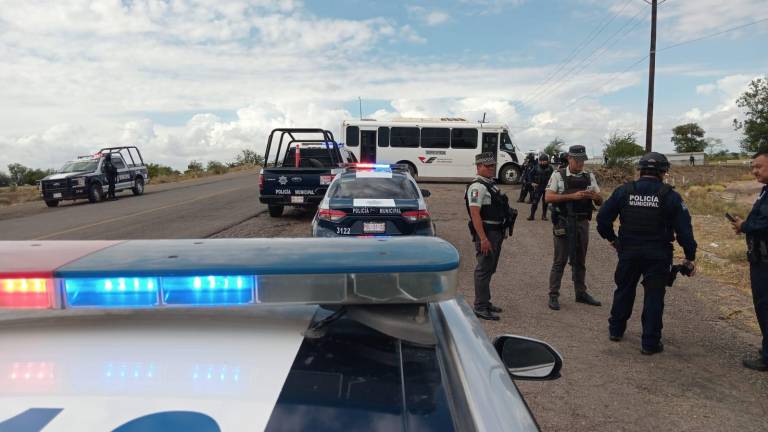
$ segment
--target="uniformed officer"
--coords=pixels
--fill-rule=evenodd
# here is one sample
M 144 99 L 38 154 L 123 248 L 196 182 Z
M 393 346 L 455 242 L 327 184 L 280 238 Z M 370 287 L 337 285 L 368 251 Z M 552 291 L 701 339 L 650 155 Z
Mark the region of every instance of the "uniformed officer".
M 109 200 L 119 200 L 115 195 L 115 186 L 117 175 L 117 169 L 112 162 L 111 158 L 111 154 L 107 153 L 104 159 L 104 171 L 106 175 L 108 184 L 108 192 L 107 196 Z
M 644 288 L 641 353 L 648 355 L 663 352 L 661 339 L 664 298 L 673 259 L 673 243 L 674 239 L 682 246 L 685 256 L 683 263 L 693 276 L 695 272 L 695 257 L 697 244 L 694 238 L 690 215 L 680 195 L 662 181 L 670 166 L 666 156 L 652 151 L 639 160 L 640 177 L 617 188 L 601 208 L 597 216 L 597 228 L 600 235 L 611 243 L 618 252 L 619 259 L 614 276 L 616 285 L 609 323 L 609 340 L 620 341 L 625 333 L 627 322 L 631 315 L 635 298 L 637 285 L 641 277 Z M 621 218 L 618 238 L 614 232 L 613 224 L 617 217 Z
M 752 294 L 756 315 L 762 335 L 762 344 L 759 358 L 755 359 L 748 358 L 743 360 L 743 365 L 750 369 L 761 371 L 768 371 L 768 151 L 764 150 L 754 156 L 752 162 L 752 173 L 758 181 L 764 185 L 759 196 L 746 220 L 736 217 L 733 223 L 733 227 L 736 232 L 746 234 Z
M 566 263 L 570 262 L 574 286 L 576 293 L 575 298 L 576 302 L 597 306 L 602 304 L 587 292 L 585 281 L 586 268 L 585 263 L 589 237 L 589 223 L 592 218 L 593 203 L 600 205 L 602 201 L 598 184 L 593 174 L 584 170 L 584 162 L 587 158 L 585 146 L 575 145 L 570 147 L 567 156 L 568 166 L 554 172 L 551 176 L 545 192 L 545 201 L 553 204 L 552 217 L 554 240 L 554 257 L 549 280 L 549 307 L 554 310 L 560 310 L 559 297 L 560 286 Z
M 506 230 L 505 223 L 508 218 L 509 206 L 507 197 L 497 186 L 493 179 L 496 167 L 496 157 L 494 152 L 487 152 L 476 155 L 476 161 L 477 175 L 467 188 L 465 195 L 465 202 L 470 219 L 469 228 L 475 244 L 477 264 L 474 273 L 474 285 L 475 291 L 474 312 L 479 318 L 489 320 L 500 320 L 497 314 L 503 310 L 491 303 L 490 283 L 492 275 L 496 272 L 503 241 L 506 236 Z
M 533 153 L 529 153 L 526 157 L 522 168 L 521 181 L 521 188 L 519 197 L 517 201 L 523 203 L 528 195 L 529 204 L 532 201 L 533 191 L 531 182 L 532 178 L 532 174 L 535 168 L 535 157 Z
M 550 178 L 554 170 L 549 163 L 549 155 L 543 154 L 539 156 L 539 162 L 532 175 L 532 184 L 533 190 L 532 194 L 531 213 L 527 220 L 533 220 L 539 203 L 541 201 Z M 547 220 L 547 213 L 548 205 L 546 201 L 543 201 L 542 206 L 542 220 Z

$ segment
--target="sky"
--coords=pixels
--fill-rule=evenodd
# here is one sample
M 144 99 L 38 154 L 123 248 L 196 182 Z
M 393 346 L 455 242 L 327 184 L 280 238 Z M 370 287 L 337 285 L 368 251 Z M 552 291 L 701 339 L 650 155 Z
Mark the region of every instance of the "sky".
M 456 0 L 452 1 L 340 0 L 62 0 L 0 0 L 0 171 L 14 161 L 34 168 L 55 168 L 75 156 L 94 152 L 103 146 L 138 145 L 146 160 L 184 169 L 190 161 L 231 161 L 243 148 L 263 152 L 268 131 L 277 127 L 324 127 L 338 133 L 342 120 L 360 116 L 359 97 L 364 117 L 382 119 L 397 117 L 459 117 L 508 123 L 519 149 L 540 149 L 557 136 L 569 145 L 583 144 L 592 155 L 598 155 L 611 132 L 636 132 L 640 143 L 644 144 L 651 7 L 643 0 Z M 753 78 L 768 75 L 768 19 L 768 6 L 766 0 L 666 0 L 659 6 L 653 148 L 671 152 L 671 128 L 681 123 L 698 122 L 711 138 L 719 138 L 727 148 L 737 150 L 740 133 L 733 131 L 732 120 L 743 115 L 734 102 Z

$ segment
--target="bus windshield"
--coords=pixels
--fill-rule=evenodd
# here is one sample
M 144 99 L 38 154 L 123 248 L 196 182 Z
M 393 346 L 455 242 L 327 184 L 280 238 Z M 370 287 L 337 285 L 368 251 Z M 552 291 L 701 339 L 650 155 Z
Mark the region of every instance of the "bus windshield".
M 514 151 L 515 149 L 508 132 L 504 131 L 506 132 L 502 132 L 501 137 L 501 148 L 508 151 Z

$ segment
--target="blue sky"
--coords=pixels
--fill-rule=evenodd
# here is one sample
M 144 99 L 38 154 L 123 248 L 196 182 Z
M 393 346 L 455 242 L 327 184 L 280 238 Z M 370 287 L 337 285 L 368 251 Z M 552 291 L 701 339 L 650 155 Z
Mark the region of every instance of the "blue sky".
M 343 119 L 358 116 L 358 96 L 363 98 L 363 114 L 368 117 L 459 116 L 476 119 L 486 112 L 491 120 L 507 122 L 515 132 L 514 140 L 523 149 L 540 148 L 557 135 L 570 144 L 583 144 L 598 154 L 607 135 L 614 131 L 634 131 L 644 141 L 650 7 L 642 0 L 457 0 L 453 1 L 275 0 L 60 0 L 53 9 L 49 1 L 31 0 L 22 3 L 0 0 L 0 105 L 0 168 L 14 161 L 37 167 L 55 166 L 67 158 L 109 144 L 140 145 L 148 159 L 182 168 L 191 160 L 230 160 L 242 148 L 261 150 L 270 128 L 282 126 L 322 126 L 336 131 Z M 768 17 L 765 0 L 665 0 L 659 10 L 657 70 L 654 139 L 657 149 L 670 151 L 669 130 L 677 124 L 694 121 L 733 150 L 739 137 L 729 124 L 741 114 L 733 102 L 752 78 L 767 75 L 768 21 L 689 44 L 685 42 Z

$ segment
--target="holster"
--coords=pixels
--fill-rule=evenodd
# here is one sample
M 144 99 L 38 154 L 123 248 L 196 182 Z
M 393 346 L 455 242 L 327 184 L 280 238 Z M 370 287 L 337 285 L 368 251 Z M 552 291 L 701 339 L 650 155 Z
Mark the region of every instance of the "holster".
M 553 235 L 556 237 L 565 237 L 568 233 L 568 225 L 566 219 L 559 214 L 560 213 L 556 213 L 552 216 L 553 230 Z
M 747 257 L 749 262 L 753 264 L 768 263 L 768 238 L 754 237 L 755 236 L 747 238 Z

